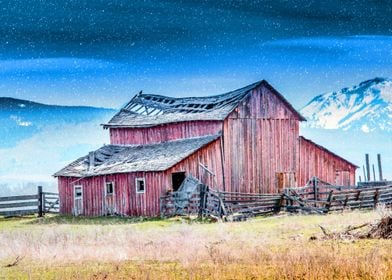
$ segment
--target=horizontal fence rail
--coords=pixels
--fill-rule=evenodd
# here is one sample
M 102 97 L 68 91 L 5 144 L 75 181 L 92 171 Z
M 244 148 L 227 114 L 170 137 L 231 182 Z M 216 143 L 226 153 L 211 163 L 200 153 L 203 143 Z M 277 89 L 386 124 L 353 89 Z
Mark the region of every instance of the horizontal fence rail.
M 324 214 L 330 211 L 337 211 L 347 209 L 360 209 L 373 208 L 382 203 L 387 206 L 392 206 L 392 185 L 382 184 L 377 184 L 374 186 L 359 187 L 353 186 L 335 186 L 324 183 L 317 178 L 314 178 L 308 182 L 307 186 L 301 187 L 285 188 L 282 194 L 262 194 L 229 192 L 214 190 L 204 185 L 197 191 L 187 194 L 176 192 L 161 197 L 161 216 L 166 217 L 178 215 L 192 215 L 216 217 L 226 220 L 244 220 L 250 217 L 273 214 L 278 213 L 283 210 L 296 213 L 301 212 Z
M 59 213 L 59 197 L 58 193 L 43 192 L 41 187 L 39 185 L 37 194 L 2 197 L 0 197 L 0 216 L 16 216 L 38 214 L 39 217 L 41 217 L 47 213 Z
M 388 206 L 392 205 L 392 185 L 381 184 L 369 185 L 365 187 L 345 186 L 319 185 L 318 179 L 314 178 L 310 186 L 300 187 L 302 188 L 289 188 L 285 189 L 284 194 L 286 202 L 286 210 L 290 212 L 296 212 L 300 211 L 322 213 L 326 213 L 330 211 L 337 211 L 347 209 L 358 209 L 373 208 L 380 204 Z
M 203 185 L 199 191 L 187 194 L 175 192 L 162 197 L 160 202 L 161 208 L 161 217 L 169 217 L 177 215 L 197 215 L 202 218 L 206 216 L 234 220 L 241 220 L 256 216 L 271 214 L 279 212 L 281 207 L 284 206 L 282 194 L 259 194 L 245 193 L 223 192 L 211 189 Z

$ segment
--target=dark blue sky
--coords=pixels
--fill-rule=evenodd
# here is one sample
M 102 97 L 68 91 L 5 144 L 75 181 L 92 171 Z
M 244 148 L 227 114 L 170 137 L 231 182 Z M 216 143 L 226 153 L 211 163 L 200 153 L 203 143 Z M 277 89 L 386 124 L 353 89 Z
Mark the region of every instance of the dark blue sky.
M 79 0 L 75 1 L 0 0 L 0 95 L 56 104 L 78 104 L 111 107 L 121 106 L 140 90 L 149 93 L 177 96 L 202 95 L 220 93 L 237 88 L 261 79 L 266 79 L 279 90 L 299 109 L 314 95 L 348 86 L 377 76 L 392 77 L 392 10 L 389 1 L 278 1 L 96 1 Z

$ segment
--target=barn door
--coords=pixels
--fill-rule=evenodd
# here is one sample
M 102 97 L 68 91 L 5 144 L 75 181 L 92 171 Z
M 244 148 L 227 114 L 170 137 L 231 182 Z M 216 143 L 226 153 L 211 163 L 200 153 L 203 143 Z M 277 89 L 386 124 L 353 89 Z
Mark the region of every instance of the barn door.
M 116 208 L 115 193 L 115 189 L 114 182 L 106 182 L 104 188 L 105 196 L 105 201 L 104 206 L 105 204 L 105 209 L 104 214 L 107 215 L 112 215 L 116 213 Z
M 350 175 L 349 171 L 336 171 L 335 184 L 335 185 L 340 186 L 350 186 Z
M 74 203 L 73 214 L 76 216 L 82 215 L 83 213 L 83 192 L 82 185 L 74 185 Z
M 280 193 L 282 192 L 284 188 L 295 187 L 296 185 L 296 183 L 295 172 L 276 172 L 276 190 L 279 194 Z

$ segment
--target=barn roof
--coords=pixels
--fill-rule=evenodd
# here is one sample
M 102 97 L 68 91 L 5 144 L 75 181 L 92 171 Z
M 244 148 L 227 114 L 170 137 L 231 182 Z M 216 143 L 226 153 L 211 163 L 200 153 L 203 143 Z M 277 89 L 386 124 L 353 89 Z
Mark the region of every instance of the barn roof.
M 109 174 L 120 173 L 125 173 L 143 171 L 163 171 L 168 169 L 206 145 L 217 139 L 220 135 L 210 135 L 206 136 L 165 142 L 155 144 L 139 145 L 106 145 L 95 151 L 94 152 L 94 167 L 89 170 L 89 155 L 80 158 L 70 164 L 53 175 L 56 177 L 60 176 L 71 177 L 86 177 Z
M 338 155 L 324 147 L 314 142 L 313 141 L 302 136 L 299 136 L 301 140 L 302 140 L 309 143 L 326 152 L 331 154 L 337 158 L 356 168 L 360 168 L 358 166 L 351 162 Z
M 201 120 L 224 120 L 252 90 L 261 85 L 265 86 L 273 92 L 301 121 L 306 120 L 292 106 L 283 96 L 264 80 L 263 80 L 242 88 L 226 93 L 219 95 L 203 97 L 198 97 L 176 98 L 158 95 L 144 94 L 140 93 L 134 96 L 131 101 L 122 108 L 104 127 L 147 127 L 167 123 Z

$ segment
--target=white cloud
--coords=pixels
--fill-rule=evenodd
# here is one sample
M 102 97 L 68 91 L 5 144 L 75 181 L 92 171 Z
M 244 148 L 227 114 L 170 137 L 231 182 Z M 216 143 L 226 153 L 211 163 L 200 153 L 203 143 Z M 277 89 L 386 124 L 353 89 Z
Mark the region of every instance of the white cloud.
M 369 133 L 370 131 L 369 127 L 365 124 L 364 123 L 361 127 L 361 130 L 366 133 Z

